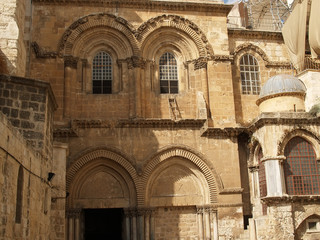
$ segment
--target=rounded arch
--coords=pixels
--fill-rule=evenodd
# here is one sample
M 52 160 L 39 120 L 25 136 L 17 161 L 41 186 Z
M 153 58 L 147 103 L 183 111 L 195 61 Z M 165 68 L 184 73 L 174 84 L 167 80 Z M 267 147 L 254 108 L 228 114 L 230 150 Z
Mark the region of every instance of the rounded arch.
M 316 217 L 320 218 L 320 206 L 315 207 L 309 208 L 305 211 L 300 213 L 295 219 L 295 224 L 297 230 L 305 220 L 312 216 L 316 216 Z
M 126 158 L 119 154 L 114 151 L 106 149 L 95 149 L 90 151 L 82 153 L 81 157 L 77 158 L 67 170 L 66 187 L 67 192 L 71 193 L 68 200 L 68 204 L 72 204 L 73 198 L 76 197 L 80 190 L 80 186 L 84 183 L 83 180 L 95 173 L 108 171 L 110 175 L 114 176 L 115 179 L 119 179 L 119 185 L 126 183 L 128 186 L 128 191 L 130 192 L 131 204 L 136 204 L 137 200 L 139 197 L 139 192 L 142 192 L 140 186 L 138 182 L 138 176 L 135 169 Z
M 159 36 L 160 34 L 164 34 L 171 39 L 175 39 L 175 37 L 180 36 L 179 40 L 183 45 L 188 46 L 194 48 L 193 45 L 196 47 L 198 53 L 198 57 L 208 58 L 214 55 L 213 49 L 205 35 L 198 26 L 189 20 L 179 16 L 175 15 L 162 15 L 151 19 L 141 25 L 138 29 L 136 34 L 136 38 L 141 42 L 141 48 L 145 54 L 148 50 L 149 43 L 153 43 L 156 42 L 153 36 Z M 165 31 L 161 31 L 161 29 L 165 29 Z
M 125 37 L 130 44 L 132 49 L 133 55 L 138 56 L 140 55 L 138 44 L 134 36 L 135 30 L 133 26 L 129 22 L 124 19 L 120 17 L 115 16 L 111 14 L 103 13 L 99 13 L 97 14 L 91 14 L 83 17 L 79 19 L 69 26 L 67 30 L 64 33 L 58 45 L 58 53 L 61 58 L 64 55 L 71 55 L 72 51 L 74 47 L 74 43 L 81 37 L 83 33 L 93 28 L 98 27 L 105 27 L 116 30 L 119 34 L 120 38 Z
M 304 139 L 310 143 L 313 147 L 315 151 L 316 156 L 319 161 L 320 157 L 320 139 L 319 135 L 311 130 L 304 129 L 300 128 L 302 129 L 293 129 L 295 130 L 285 132 L 282 136 L 278 142 L 278 149 L 277 151 L 278 155 L 284 155 L 284 151 L 287 144 L 292 138 L 296 137 L 300 137 Z
M 187 161 L 198 168 L 203 175 L 209 189 L 208 195 L 208 203 L 217 203 L 217 196 L 218 192 L 222 191 L 223 187 L 222 182 L 220 178 L 213 167 L 209 165 L 205 158 L 201 154 L 197 154 L 190 150 L 182 147 L 170 147 L 170 148 L 162 150 L 148 161 L 143 170 L 142 181 L 143 186 L 147 186 L 151 176 L 155 169 L 159 167 L 161 163 L 162 163 L 176 157 L 179 157 Z
M 255 58 L 258 54 L 264 62 L 265 66 L 268 62 L 269 64 L 269 60 L 266 54 L 262 49 L 257 46 L 250 43 L 245 43 L 243 44 L 242 44 L 237 47 L 236 48 L 232 54 L 233 55 L 235 56 L 235 62 L 240 61 L 240 59 L 243 54 L 251 53 L 255 53 L 257 54 L 253 54 Z M 238 63 L 237 65 L 239 65 Z
M 262 150 L 262 154 L 264 152 L 263 149 L 262 145 L 257 138 L 253 137 L 252 138 L 249 148 L 249 157 L 248 164 L 249 166 L 253 166 L 258 164 L 257 160 L 257 156 L 259 152 L 260 148 Z

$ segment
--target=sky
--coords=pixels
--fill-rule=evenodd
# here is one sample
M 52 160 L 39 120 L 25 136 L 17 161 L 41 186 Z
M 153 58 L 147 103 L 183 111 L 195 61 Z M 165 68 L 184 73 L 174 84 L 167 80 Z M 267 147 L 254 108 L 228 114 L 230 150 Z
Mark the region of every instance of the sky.
M 224 0 L 224 3 L 229 4 L 231 4 L 239 0 Z

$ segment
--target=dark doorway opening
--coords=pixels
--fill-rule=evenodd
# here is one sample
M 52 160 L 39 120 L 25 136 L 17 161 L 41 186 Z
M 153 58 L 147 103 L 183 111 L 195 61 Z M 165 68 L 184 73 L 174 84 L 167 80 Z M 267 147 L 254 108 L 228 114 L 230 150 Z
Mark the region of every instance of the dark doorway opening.
M 122 240 L 122 229 L 123 209 L 87 209 L 84 211 L 85 217 L 85 240 L 105 240 L 109 239 L 116 240 Z

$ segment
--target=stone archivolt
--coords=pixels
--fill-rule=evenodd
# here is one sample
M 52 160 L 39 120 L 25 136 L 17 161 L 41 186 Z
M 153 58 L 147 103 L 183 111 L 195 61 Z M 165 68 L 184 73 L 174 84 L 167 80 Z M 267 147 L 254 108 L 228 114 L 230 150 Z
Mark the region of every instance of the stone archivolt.
M 245 43 L 240 45 L 230 54 L 234 56 L 240 55 L 245 52 L 247 52 L 250 50 L 251 50 L 259 54 L 265 63 L 265 66 L 268 67 L 275 67 L 290 68 L 291 66 L 289 62 L 282 62 L 270 61 L 268 57 L 264 51 L 260 48 L 257 46 L 250 43 Z
M 68 56 L 72 56 L 84 58 L 83 52 L 87 52 L 91 45 L 99 45 L 99 41 L 110 46 L 117 54 L 118 59 L 127 61 L 129 69 L 137 67 L 144 68 L 146 60 L 154 56 L 143 56 L 150 52 L 150 48 L 155 48 L 155 43 L 159 42 L 157 38 L 157 32 L 161 30 L 166 37 L 171 39 L 170 43 L 180 50 L 183 56 L 188 56 L 186 61 L 194 63 L 196 69 L 206 67 L 207 61 L 211 59 L 218 60 L 229 60 L 229 56 L 222 56 L 214 57 L 213 49 L 205 35 L 197 25 L 189 20 L 176 15 L 162 15 L 149 20 L 136 29 L 126 20 L 120 17 L 105 13 L 93 14 L 81 18 L 69 26 L 62 36 L 58 45 L 57 54 L 59 57 Z M 177 40 L 179 40 L 177 44 L 174 44 Z M 121 43 L 121 48 L 117 45 Z M 85 47 L 87 50 L 83 50 Z
M 73 207 L 72 205 L 74 198 L 78 195 L 81 188 L 79 181 L 79 177 L 81 174 L 81 179 L 85 179 L 88 177 L 85 170 L 93 166 L 101 166 L 105 163 L 107 167 L 111 169 L 114 168 L 114 171 L 118 172 L 127 183 L 133 185 L 136 192 L 135 194 L 130 193 L 131 205 L 135 202 L 135 197 L 137 202 L 137 206 L 145 206 L 146 202 L 146 193 L 148 184 L 151 178 L 154 178 L 153 174 L 156 170 L 162 172 L 163 172 L 160 167 L 162 163 L 172 164 L 172 159 L 178 159 L 178 162 L 185 162 L 184 166 L 190 165 L 190 167 L 183 167 L 194 173 L 193 167 L 196 170 L 195 174 L 203 180 L 198 181 L 202 189 L 205 189 L 207 198 L 203 202 L 204 204 L 217 203 L 217 193 L 222 187 L 221 179 L 218 176 L 201 158 L 192 152 L 182 148 L 172 148 L 161 152 L 152 157 L 142 169 L 141 172 L 137 172 L 136 168 L 124 157 L 120 154 L 108 149 L 98 149 L 85 153 L 70 166 L 67 172 L 66 188 L 69 193 L 70 191 L 69 207 Z

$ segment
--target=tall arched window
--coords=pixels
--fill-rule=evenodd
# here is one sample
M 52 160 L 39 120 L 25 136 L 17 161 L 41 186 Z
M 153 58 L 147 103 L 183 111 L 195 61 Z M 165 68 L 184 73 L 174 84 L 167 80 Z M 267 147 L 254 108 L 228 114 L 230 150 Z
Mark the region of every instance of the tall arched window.
M 160 92 L 166 94 L 173 94 L 178 93 L 178 76 L 177 63 L 175 58 L 172 54 L 167 52 L 162 55 L 159 61 L 159 65 L 160 83 Z
M 16 211 L 15 222 L 17 223 L 21 223 L 22 214 L 22 210 L 23 194 L 23 167 L 21 166 L 20 165 L 18 173 L 17 186 L 16 203 Z
M 253 94 L 258 95 L 260 92 L 260 73 L 258 61 L 251 55 L 250 54 L 246 54 L 241 57 L 240 62 L 240 74 L 241 82 L 242 94 Z
M 105 52 L 101 51 L 103 52 L 100 52 L 94 57 L 92 67 L 92 93 L 95 94 L 111 94 L 112 92 L 112 60 L 109 54 Z
M 286 146 L 285 151 L 286 160 L 284 164 L 284 170 L 286 182 L 286 187 L 288 195 L 310 195 L 319 194 L 320 178 L 320 168 L 319 164 L 316 159 L 316 156 L 312 145 L 301 137 L 295 137 L 290 140 Z

